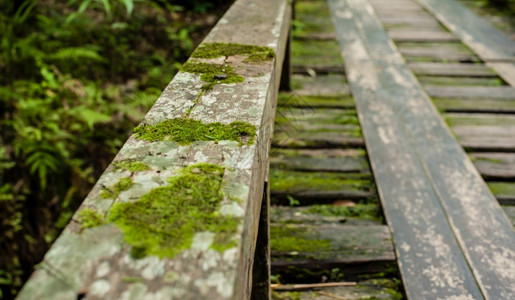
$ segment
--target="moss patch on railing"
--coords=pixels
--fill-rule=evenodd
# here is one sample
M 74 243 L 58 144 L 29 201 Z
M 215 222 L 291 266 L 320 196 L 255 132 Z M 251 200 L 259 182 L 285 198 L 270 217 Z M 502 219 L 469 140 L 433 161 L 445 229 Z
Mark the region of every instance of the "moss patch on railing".
M 239 142 L 240 146 L 245 144 L 249 145 L 253 144 L 258 129 L 253 125 L 243 122 L 236 121 L 229 124 L 223 124 L 219 122 L 211 123 L 202 123 L 201 121 L 185 118 L 176 118 L 161 122 L 155 125 L 141 125 L 135 128 L 135 138 L 152 142 L 159 141 L 174 141 L 182 145 L 190 144 L 196 141 L 213 141 L 230 140 Z
M 122 178 L 114 185 L 110 187 L 105 187 L 100 194 L 102 198 L 107 199 L 112 198 L 110 199 L 114 199 L 117 198 L 120 193 L 129 189 L 133 185 L 133 181 L 129 178 Z
M 156 255 L 160 257 L 173 257 L 184 250 L 190 248 L 195 234 L 201 232 L 210 232 L 215 235 L 209 248 L 220 251 L 236 246 L 234 235 L 239 221 L 234 216 L 221 216 L 219 212 L 220 203 L 225 198 L 222 190 L 224 167 L 211 164 L 201 163 L 184 168 L 179 175 L 170 178 L 167 185 L 152 190 L 135 202 L 117 203 L 109 211 L 108 220 L 123 230 L 126 242 L 133 245 L 132 255 L 137 258 L 149 255 Z
M 247 55 L 246 62 L 260 62 L 272 60 L 275 56 L 275 53 L 273 49 L 269 47 L 258 46 L 254 45 L 247 45 L 231 43 L 205 43 L 201 45 L 193 52 L 192 57 L 197 58 L 215 58 L 224 56 L 227 57 L 237 55 Z
M 244 81 L 244 77 L 236 74 L 233 68 L 227 65 L 211 64 L 203 62 L 195 62 L 189 61 L 182 66 L 181 71 L 201 75 L 201 80 L 206 82 L 215 84 L 224 83 L 236 83 Z
M 150 169 L 151 168 L 147 165 L 139 161 L 132 159 L 128 159 L 126 160 L 118 161 L 113 164 L 113 168 L 116 170 L 126 170 L 132 172 L 145 171 Z
M 90 208 L 83 208 L 79 213 L 77 217 L 77 220 L 80 226 L 81 230 L 88 228 L 96 227 L 105 224 L 105 220 L 103 215 L 96 211 Z

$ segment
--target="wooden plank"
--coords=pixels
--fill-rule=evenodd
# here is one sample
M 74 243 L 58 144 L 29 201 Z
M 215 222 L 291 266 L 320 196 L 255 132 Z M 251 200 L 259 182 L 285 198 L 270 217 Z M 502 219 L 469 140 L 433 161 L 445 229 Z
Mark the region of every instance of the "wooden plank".
M 370 172 L 366 154 L 363 150 L 349 149 L 350 150 L 336 149 L 323 149 L 317 150 L 307 149 L 303 150 L 277 149 L 271 152 L 270 165 L 273 168 L 277 168 L 301 171 L 341 172 L 351 172 L 368 173 Z
M 408 24 L 412 26 L 421 27 L 427 27 L 431 26 L 432 27 L 441 26 L 437 21 L 430 17 L 422 18 L 415 16 L 385 16 L 380 18 L 380 19 L 383 23 L 388 25 L 399 24 Z
M 427 9 L 468 46 L 472 49 L 480 56 L 482 60 L 487 62 L 492 61 L 491 67 L 496 70 L 503 79 L 511 85 L 515 87 L 515 42 L 506 34 L 492 25 L 458 2 L 454 0 L 445 1 L 431 0 L 416 0 Z
M 418 60 L 423 60 L 430 61 L 432 60 L 450 62 L 448 61 L 471 62 L 479 61 L 478 57 L 458 44 L 454 44 L 444 43 L 446 44 L 419 45 L 411 43 L 399 43 L 397 46 L 402 55 L 409 61 Z
M 196 120 L 204 123 L 241 121 L 256 129 L 256 133 L 240 136 L 241 142 L 228 140 L 214 141 L 197 141 L 184 146 L 174 141 L 147 141 L 131 136 L 88 196 L 71 222 L 54 244 L 18 296 L 20 300 L 49 299 L 249 299 L 252 285 L 251 277 L 264 183 L 267 177 L 268 151 L 272 132 L 277 93 L 288 34 L 290 29 L 291 10 L 287 0 L 237 0 L 205 39 L 201 47 L 213 47 L 212 42 L 248 44 L 269 47 L 275 52 L 275 57 L 256 63 L 244 61 L 249 55 L 230 55 L 212 59 L 190 58 L 189 63 L 208 62 L 226 70 L 231 66 L 244 82 L 215 84 L 211 90 L 201 90 L 205 83 L 198 74 L 183 72 L 177 74 L 145 117 L 143 124 L 149 126 L 178 118 Z M 202 221 L 202 196 L 208 196 L 211 205 L 224 198 Z M 177 206 L 177 200 L 182 204 L 181 216 L 187 216 L 190 211 L 197 211 L 195 217 L 183 220 L 186 225 L 174 223 L 180 215 L 175 211 L 167 211 Z M 134 160 L 143 164 L 137 171 L 121 167 L 120 163 L 129 163 Z M 89 214 L 97 226 L 82 222 Z M 175 234 L 168 233 L 178 228 L 187 235 Z M 220 229 L 213 224 L 227 224 L 227 230 Z M 170 195 L 159 197 L 161 192 Z M 180 184 L 181 176 L 187 176 Z M 197 205 L 198 210 L 188 208 Z M 140 234 L 151 231 L 147 236 Z
M 359 127 L 353 127 L 346 126 L 335 130 L 329 131 L 329 130 L 309 132 L 301 132 L 288 128 L 282 132 L 278 131 L 275 132 L 272 142 L 274 147 L 283 148 L 309 148 L 313 149 L 328 148 L 339 148 L 360 147 L 364 146 L 363 138 L 360 135 Z
M 291 282 L 296 277 L 305 277 L 309 276 L 317 278 L 304 278 L 304 280 L 322 280 L 322 275 L 329 275 L 334 268 L 338 268 L 346 279 L 359 274 L 373 273 L 384 271 L 387 264 L 395 261 L 395 255 L 393 249 L 390 233 L 386 225 L 374 225 L 364 226 L 348 225 L 339 223 L 329 224 L 275 224 L 271 223 L 271 243 L 272 273 L 278 275 L 287 282 Z M 364 266 L 371 266 L 372 270 Z
M 423 86 L 431 97 L 446 98 L 477 98 L 500 99 L 515 99 L 515 88 L 511 87 L 501 86 L 503 87 L 465 86 L 460 87 L 458 86 L 454 86 L 450 87 L 446 86 L 433 86 L 428 85 Z
M 496 99 L 468 98 L 469 99 L 449 98 L 433 98 L 433 101 L 439 110 L 450 112 L 458 112 L 481 113 L 515 113 L 515 101 L 510 100 Z
M 330 287 L 321 287 L 309 290 L 298 290 L 284 291 L 274 290 L 275 299 L 294 300 L 325 300 L 344 299 L 348 300 L 367 299 L 401 299 L 402 294 L 401 293 L 393 280 L 387 279 L 369 279 L 371 280 L 360 281 L 352 286 Z M 290 285 L 286 285 L 286 287 L 290 287 Z
M 483 65 L 474 64 L 452 63 L 439 63 L 417 62 L 408 63 L 408 67 L 417 75 L 447 76 L 456 76 L 479 77 L 497 77 L 497 75 L 489 68 Z
M 489 86 L 496 87 L 501 85 L 504 83 L 501 78 L 473 77 L 461 77 L 451 76 L 453 77 L 445 76 L 431 76 L 419 75 L 417 79 L 424 86 L 428 85 L 433 86 L 483 86 L 487 87 Z
M 338 223 L 355 226 L 384 225 L 379 218 L 380 213 L 380 209 L 377 204 L 361 204 L 357 205 L 352 202 L 345 202 L 346 206 L 341 206 L 342 200 L 333 204 L 322 205 L 317 203 L 316 206 L 272 206 L 270 212 L 270 219 L 272 223 L 307 224 L 333 224 Z M 366 209 L 367 213 L 361 212 Z
M 496 152 L 500 151 L 507 152 L 511 152 L 515 151 L 515 137 L 514 139 L 515 126 L 494 126 L 484 125 L 482 126 L 465 125 L 461 126 L 456 126 L 452 127 L 452 131 L 457 137 L 461 145 L 466 149 L 472 151 L 485 151 Z
M 503 182 L 489 181 L 488 185 L 493 193 L 494 193 L 498 200 L 501 205 L 515 205 L 515 182 Z
M 388 31 L 388 36 L 393 40 L 397 42 L 453 42 L 458 40 L 455 36 L 449 33 L 444 31 L 440 31 L 432 30 L 433 31 L 423 30 L 392 29 Z
M 329 96 L 350 95 L 350 90 L 346 82 L 345 76 L 339 75 L 317 76 L 316 77 L 295 75 L 292 77 L 294 88 L 296 85 L 295 93 L 301 96 Z
M 324 108 L 347 109 L 353 109 L 355 106 L 353 98 L 350 95 L 346 96 L 301 96 L 294 91 L 290 93 L 280 93 L 278 100 L 278 107 L 285 107 L 308 108 Z
M 514 227 L 515 227 L 515 206 L 503 206 L 503 208 L 506 213 L 510 219 Z
M 508 180 L 515 181 L 515 153 L 469 153 L 469 156 L 472 160 L 475 166 L 483 177 L 489 180 Z
M 312 198 L 315 196 L 325 197 L 326 200 L 333 199 L 345 199 L 347 194 L 351 198 L 374 196 L 375 191 L 372 184 L 371 174 L 352 173 L 312 172 L 308 172 L 273 169 L 270 172 L 270 187 L 272 195 L 276 198 L 280 198 L 283 196 L 289 195 L 300 200 Z
M 509 282 L 515 281 L 515 273 L 511 272 L 515 266 L 515 234 L 510 223 L 486 185 L 454 138 L 391 42 L 387 37 L 369 5 L 365 1 L 351 0 L 330 0 L 337 33 L 341 43 L 349 81 L 352 87 L 378 189 L 388 223 L 392 226 L 400 268 L 408 298 L 417 299 L 428 299 L 460 297 L 478 299 L 484 296 L 491 299 L 515 298 L 515 289 Z M 442 282 L 441 278 L 455 278 Z
M 343 66 L 320 65 L 307 65 L 301 64 L 303 65 L 294 65 L 293 68 L 293 73 L 296 74 L 300 74 L 309 75 L 314 73 L 315 74 L 319 75 L 338 74 L 344 74 L 345 72 Z

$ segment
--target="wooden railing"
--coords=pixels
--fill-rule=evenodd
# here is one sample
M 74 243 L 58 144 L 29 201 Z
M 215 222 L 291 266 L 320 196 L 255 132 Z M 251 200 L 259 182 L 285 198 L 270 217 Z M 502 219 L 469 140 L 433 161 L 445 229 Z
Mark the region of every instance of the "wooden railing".
M 286 84 L 289 78 L 287 53 L 291 15 L 291 5 L 289 0 L 237 0 L 217 24 L 168 86 L 96 184 L 73 218 L 19 294 L 18 299 L 247 299 L 265 299 L 269 297 L 268 203 L 268 157 L 276 105 L 277 92 L 281 81 Z

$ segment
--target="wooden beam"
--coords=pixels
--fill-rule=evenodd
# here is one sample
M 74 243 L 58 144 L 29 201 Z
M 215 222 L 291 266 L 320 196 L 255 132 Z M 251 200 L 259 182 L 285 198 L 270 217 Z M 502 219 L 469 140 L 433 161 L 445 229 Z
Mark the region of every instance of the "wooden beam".
M 507 34 L 496 28 L 467 8 L 455 0 L 438 1 L 440 0 L 415 0 L 429 11 L 452 32 L 462 40 L 465 44 L 476 52 L 487 65 L 491 67 L 507 82 L 515 88 L 515 42 Z
M 401 272 L 408 299 L 429 299 L 461 297 L 475 299 L 499 299 L 515 297 L 514 287 L 511 283 L 515 281 L 515 234 L 511 224 L 475 168 L 454 138 L 427 96 L 384 31 L 367 1 L 353 0 L 329 0 L 331 7 L 351 89 L 355 98 L 366 144 L 380 197 L 388 223 L 392 229 Z
M 205 84 L 210 78 L 187 70 L 177 74 L 145 117 L 142 126 L 151 126 L 176 118 L 198 121 L 205 125 L 215 122 L 226 124 L 237 121 L 256 129 L 256 134 L 241 135 L 239 142 L 223 139 L 217 142 L 204 140 L 213 137 L 201 136 L 198 141 L 186 145 L 170 140 L 144 141 L 136 135 L 131 136 L 86 199 L 73 218 L 19 294 L 17 299 L 173 299 L 249 299 L 252 286 L 252 272 L 264 186 L 268 171 L 268 154 L 273 127 L 277 95 L 291 18 L 291 7 L 288 0 L 237 0 L 208 35 L 200 47 L 214 48 L 217 44 L 226 50 L 230 43 L 251 45 L 251 51 L 265 51 L 253 57 L 251 53 L 222 54 L 215 58 L 191 58 L 187 62 L 202 69 L 203 64 L 213 64 L 222 74 L 210 75 L 221 80 L 231 75 L 244 82 Z M 213 213 L 195 225 L 195 217 L 191 217 L 182 224 L 173 223 L 177 214 L 172 211 L 168 214 L 158 213 L 171 207 L 155 196 L 167 192 L 174 181 L 176 188 L 186 195 L 176 200 L 174 191 L 161 198 L 193 206 L 184 213 L 197 209 L 202 201 L 213 201 Z M 158 224 L 150 229 L 179 227 L 192 233 L 180 239 L 161 233 L 163 239 L 152 242 L 153 234 L 146 236 L 137 235 L 138 229 L 147 225 L 154 226 L 148 222 Z M 180 176 L 186 176 L 182 185 L 191 183 L 191 178 L 205 181 L 206 191 L 194 191 L 203 186 L 193 186 L 188 190 L 181 190 Z M 138 223 L 123 213 L 133 205 L 138 207 L 136 216 L 146 216 Z M 122 165 L 137 161 L 139 168 L 128 169 Z M 119 215 L 114 221 L 112 213 L 116 207 Z M 141 239 L 130 238 L 129 232 Z M 83 223 L 88 214 L 90 223 Z M 226 223 L 227 229 L 217 229 Z M 199 202 L 189 204 L 190 198 Z M 205 76 L 210 72 L 200 71 Z

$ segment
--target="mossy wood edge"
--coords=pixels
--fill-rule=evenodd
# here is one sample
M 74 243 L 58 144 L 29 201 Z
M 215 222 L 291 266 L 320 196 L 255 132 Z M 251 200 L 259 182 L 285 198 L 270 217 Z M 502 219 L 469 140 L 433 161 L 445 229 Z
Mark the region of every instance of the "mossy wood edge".
M 224 45 L 240 49 L 227 55 L 195 55 L 186 64 L 206 64 L 220 66 L 223 74 L 208 74 L 183 70 L 176 75 L 146 116 L 140 127 L 156 128 L 172 120 L 191 120 L 201 133 L 193 135 L 193 139 L 176 140 L 171 133 L 160 133 L 160 139 L 145 139 L 137 134 L 131 136 L 89 194 L 69 224 L 48 252 L 16 299 L 249 299 L 252 285 L 252 269 L 263 190 L 268 173 L 268 156 L 280 77 L 290 27 L 291 6 L 287 0 L 237 0 L 208 35 L 198 49 L 203 50 L 214 45 L 223 50 Z M 141 236 L 133 232 L 134 224 L 129 217 L 134 208 L 141 206 L 159 211 L 159 203 L 150 196 L 171 191 L 183 176 L 192 176 L 207 187 L 213 208 L 192 214 L 224 222 L 203 227 L 197 232 L 185 236 L 179 250 L 167 251 L 174 246 L 165 245 L 169 240 L 138 244 Z M 241 135 L 223 132 L 232 123 Z M 169 216 L 160 215 L 154 220 L 161 229 L 159 222 Z M 187 196 L 195 200 L 195 191 L 186 191 Z M 219 130 L 216 136 L 210 136 L 210 130 Z M 205 170 L 215 170 L 216 176 Z

